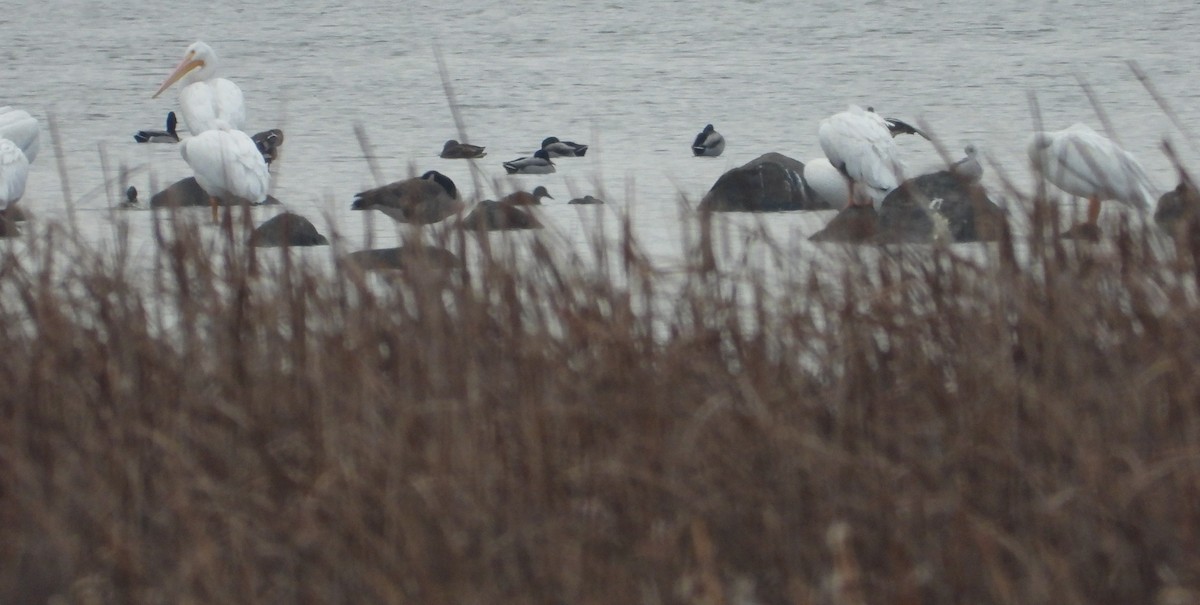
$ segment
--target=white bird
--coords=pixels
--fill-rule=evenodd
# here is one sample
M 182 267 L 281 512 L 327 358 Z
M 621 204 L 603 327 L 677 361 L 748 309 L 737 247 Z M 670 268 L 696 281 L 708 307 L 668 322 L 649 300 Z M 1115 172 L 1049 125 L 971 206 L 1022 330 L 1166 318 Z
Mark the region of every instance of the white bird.
M 204 42 L 196 41 L 186 49 L 184 57 L 152 97 L 156 98 L 176 82 L 181 82 L 183 87 L 179 94 L 180 110 L 190 132 L 195 135 L 214 128 L 217 121 L 222 121 L 234 130 L 242 130 L 245 120 L 245 108 L 243 94 L 239 87 L 228 79 L 217 77 L 218 63 L 216 52 Z
M 30 164 L 36 157 L 40 143 L 40 128 L 37 120 L 24 111 L 7 107 L 0 107 L 0 212 L 4 211 L 20 200 L 24 193 Z
M 214 222 L 216 222 L 218 198 L 230 204 L 240 201 L 258 204 L 265 200 L 270 182 L 270 174 L 266 162 L 251 136 L 217 119 L 213 128 L 183 141 L 180 148 L 182 157 L 193 170 L 197 183 L 209 195 Z
M 506 162 L 502 163 L 508 174 L 547 174 L 556 172 L 555 164 L 551 161 L 547 151 L 543 149 L 538 149 L 533 155 L 519 158 Z
M 6 106 L 0 108 L 0 138 L 8 139 L 18 146 L 25 156 L 27 161 L 31 163 L 36 159 L 40 146 L 40 126 L 37 120 L 25 111 Z
M 1078 123 L 1064 130 L 1049 132 L 1038 132 L 1033 135 L 1028 146 L 1028 154 L 1036 172 L 1051 183 L 1069 194 L 1085 198 L 1089 201 L 1087 222 L 1068 232 L 1092 239 L 1099 237 L 1099 230 L 1096 225 L 1102 200 L 1116 200 L 1142 210 L 1150 210 L 1156 201 L 1155 187 L 1135 157 L 1086 125 Z
M 708 124 L 695 138 L 692 147 L 693 152 L 695 156 L 715 157 L 720 156 L 724 149 L 725 145 L 725 139 L 721 134 L 715 131 L 712 124 Z
M 977 157 L 977 148 L 972 144 L 968 144 L 964 149 L 965 157 L 951 164 L 949 168 L 950 172 L 959 177 L 967 182 L 976 182 L 981 179 L 983 172 L 983 168 Z
M 895 144 L 889 124 L 882 116 L 852 104 L 847 110 L 833 115 L 821 121 L 818 131 L 820 146 L 831 164 L 850 179 L 848 196 L 851 205 L 879 204 L 888 193 L 904 180 L 904 166 L 901 160 L 899 147 Z
M 849 199 L 848 195 L 850 184 L 849 180 L 844 174 L 834 167 L 828 158 L 812 158 L 805 163 L 802 176 L 804 181 L 817 197 L 829 204 L 831 208 L 839 210 L 843 209 L 848 205 Z

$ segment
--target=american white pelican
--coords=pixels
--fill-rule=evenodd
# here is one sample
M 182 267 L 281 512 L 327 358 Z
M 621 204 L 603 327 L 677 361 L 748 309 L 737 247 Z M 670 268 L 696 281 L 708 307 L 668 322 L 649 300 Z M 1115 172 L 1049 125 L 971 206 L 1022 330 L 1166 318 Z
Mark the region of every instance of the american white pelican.
M 36 157 L 40 144 L 40 128 L 38 122 L 26 112 L 5 106 L 0 108 L 0 212 L 3 212 L 20 200 L 24 193 L 30 164 Z
M 219 119 L 213 123 L 214 128 L 187 139 L 181 143 L 181 155 L 193 170 L 197 182 L 209 196 L 214 222 L 217 221 L 217 198 L 229 204 L 242 201 L 257 205 L 265 200 L 269 186 L 270 176 L 267 165 L 261 153 L 249 135 L 233 128 Z
M 692 147 L 693 152 L 695 156 L 716 157 L 721 155 L 725 146 L 725 142 L 724 138 L 720 133 L 716 132 L 712 124 L 708 124 L 695 138 Z
M 845 175 L 836 168 L 832 164 L 827 158 L 814 158 L 805 162 L 802 176 L 805 183 L 819 198 L 829 204 L 831 208 L 841 210 L 848 206 L 850 181 Z
M 503 163 L 504 167 L 509 174 L 547 174 L 556 172 L 555 164 L 551 161 L 547 151 L 543 149 L 539 149 L 531 156 L 522 157 Z
M 438 222 L 462 210 L 464 205 L 459 198 L 457 188 L 450 178 L 437 171 L 428 171 L 420 177 L 407 179 L 358 193 L 351 206 L 351 210 L 364 210 L 377 209 L 399 222 L 417 224 L 429 224 Z
M 548 192 L 545 187 L 540 185 L 534 188 L 532 192 L 519 191 L 506 195 L 498 201 L 501 203 L 512 205 L 540 205 L 542 198 L 554 199 Z
M 284 140 L 284 136 L 281 129 L 273 129 L 256 133 L 251 137 L 262 155 L 265 162 L 269 165 L 278 158 L 279 152 Z
M 177 133 L 177 118 L 175 112 L 172 111 L 167 113 L 166 124 L 166 130 L 146 130 L 138 131 L 134 136 L 136 142 L 141 143 L 178 143 L 180 139 Z
M 37 120 L 25 111 L 6 106 L 0 108 L 0 137 L 13 142 L 20 149 L 29 163 L 34 161 L 40 149 L 40 126 Z
M 551 136 L 546 138 L 542 141 L 541 148 L 546 151 L 550 158 L 561 157 L 584 157 L 588 149 L 588 145 L 580 144 L 569 141 L 561 141 L 556 137 Z
M 243 129 L 245 119 L 245 106 L 242 92 L 237 85 L 226 79 L 217 77 L 218 62 L 216 52 L 204 42 L 198 41 L 188 47 L 183 58 L 152 97 L 156 98 L 178 80 L 183 87 L 179 94 L 180 110 L 190 132 L 195 135 L 214 128 L 217 120 L 222 121 L 235 130 Z
M 15 142 L 0 137 L 0 212 L 4 211 L 21 199 L 25 189 L 29 166 L 28 159 Z
M 481 158 L 487 155 L 484 147 L 459 142 L 452 139 L 445 142 L 440 158 L 451 159 L 464 159 Z
M 1085 198 L 1089 201 L 1087 222 L 1072 229 L 1066 235 L 1094 239 L 1099 237 L 1098 220 L 1101 200 L 1116 200 L 1139 209 L 1150 210 L 1156 201 L 1155 188 L 1142 167 L 1132 155 L 1086 125 L 1078 123 L 1064 130 L 1034 133 L 1029 143 L 1028 153 L 1035 171 L 1048 181 L 1069 194 Z
M 851 104 L 848 109 L 821 121 L 818 131 L 818 137 L 822 149 L 831 164 L 850 179 L 848 195 L 850 205 L 879 204 L 887 194 L 904 180 L 904 167 L 900 157 L 899 147 L 895 144 L 891 130 L 883 117 L 873 112 Z
M 964 149 L 965 157 L 951 164 L 950 171 L 957 176 L 969 182 L 976 182 L 981 179 L 983 172 L 983 168 L 977 158 L 977 148 L 972 144 L 968 144 Z

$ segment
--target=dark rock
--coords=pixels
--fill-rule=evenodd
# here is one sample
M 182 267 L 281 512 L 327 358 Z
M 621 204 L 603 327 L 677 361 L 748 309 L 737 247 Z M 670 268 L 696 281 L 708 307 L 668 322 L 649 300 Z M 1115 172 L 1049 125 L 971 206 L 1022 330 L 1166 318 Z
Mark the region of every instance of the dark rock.
M 698 210 L 723 212 L 734 211 L 762 212 L 829 209 L 830 205 L 815 195 L 803 179 L 804 163 L 771 151 L 740 167 L 732 169 L 721 176 L 700 202 Z
M 150 208 L 195 207 L 209 207 L 209 195 L 199 186 L 194 177 L 188 177 L 173 184 L 166 189 L 153 195 L 150 200 Z M 280 201 L 269 195 L 261 205 L 279 205 Z M 219 205 L 228 205 L 225 200 L 218 198 Z
M 285 246 L 305 246 L 328 245 L 328 240 L 318 232 L 314 225 L 307 219 L 299 215 L 291 213 L 283 213 L 268 220 L 254 230 L 250 238 L 251 245 L 262 247 Z
M 543 227 L 531 213 L 512 205 L 489 200 L 485 200 L 477 205 L 460 223 L 464 229 L 480 231 L 536 229 Z
M 823 242 L 840 242 L 863 243 L 874 242 L 879 230 L 879 216 L 874 207 L 869 205 L 863 206 L 851 205 L 842 210 L 820 231 L 810 237 L 810 241 Z
M 394 248 L 357 251 L 347 255 L 347 260 L 365 270 L 412 270 L 417 269 L 441 271 L 461 269 L 464 265 L 457 256 L 448 250 L 427 245 L 415 246 L 410 245 Z
M 942 234 L 943 223 L 951 242 L 963 242 L 998 239 L 1002 232 L 1005 219 L 1003 211 L 989 199 L 983 188 L 976 182 L 959 176 L 949 171 L 940 171 L 907 180 L 886 196 L 877 213 L 872 207 L 851 206 L 841 211 L 825 228 L 812 237 L 812 241 L 835 241 L 869 243 L 930 243 Z
M 978 181 L 947 171 L 939 171 L 907 180 L 886 196 L 881 205 L 881 214 L 887 214 L 891 210 L 891 219 L 882 220 L 881 231 L 900 241 L 922 241 L 932 235 L 932 223 L 920 218 L 916 207 L 935 211 L 946 219 L 950 237 L 954 242 L 993 241 L 1001 236 L 1005 220 L 1004 211 L 991 201 Z
M 27 216 L 22 207 L 18 205 L 16 206 L 11 206 L 2 211 L 2 216 L 11 222 L 23 222 L 27 220 Z

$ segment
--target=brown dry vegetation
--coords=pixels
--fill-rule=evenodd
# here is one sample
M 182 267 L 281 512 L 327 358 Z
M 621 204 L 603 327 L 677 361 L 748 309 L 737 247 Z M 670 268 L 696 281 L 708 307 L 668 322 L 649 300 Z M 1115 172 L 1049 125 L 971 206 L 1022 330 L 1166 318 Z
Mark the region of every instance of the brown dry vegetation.
M 112 253 L 98 253 L 50 228 L 31 256 L 3 253 L 0 264 L 0 603 L 356 603 L 717 604 L 1116 603 L 1189 602 L 1200 583 L 1200 308 L 1196 288 L 1198 249 L 1156 256 L 1141 232 L 1116 232 L 1111 248 L 1043 243 L 1040 234 L 994 246 L 991 262 L 974 262 L 935 247 L 884 255 L 870 267 L 854 261 L 788 287 L 784 298 L 725 264 L 704 237 L 669 311 L 641 302 L 658 296 L 658 277 L 626 234 L 622 275 L 591 274 L 534 242 L 534 263 L 484 262 L 465 277 L 418 270 L 391 278 L 386 289 L 347 265 L 332 277 L 297 264 L 255 271 L 244 252 L 211 253 L 186 226 L 160 241 L 161 272 L 146 286 Z M 1029 249 L 1027 261 L 1014 262 L 1013 249 Z

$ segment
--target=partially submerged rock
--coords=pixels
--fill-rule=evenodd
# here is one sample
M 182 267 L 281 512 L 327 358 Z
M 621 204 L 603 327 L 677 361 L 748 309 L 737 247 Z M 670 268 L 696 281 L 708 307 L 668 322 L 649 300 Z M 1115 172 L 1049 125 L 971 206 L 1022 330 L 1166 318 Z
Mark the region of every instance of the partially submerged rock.
M 940 171 L 907 180 L 885 197 L 878 211 L 868 206 L 851 206 L 843 210 L 822 230 L 812 237 L 812 241 L 834 241 L 864 243 L 928 243 L 939 240 L 965 242 L 997 239 L 1003 231 L 1005 218 L 1003 210 L 991 201 L 979 183 L 947 171 Z
M 254 230 L 250 238 L 251 245 L 261 247 L 290 246 L 305 246 L 328 245 L 328 239 L 319 233 L 314 225 L 306 218 L 297 214 L 286 212 L 268 220 Z
M 166 189 L 154 194 L 150 200 L 150 208 L 196 207 L 198 206 L 208 207 L 210 204 L 208 195 L 196 181 L 195 177 L 188 177 L 173 184 Z M 261 205 L 277 205 L 281 202 L 269 194 L 266 199 Z M 219 205 L 229 205 L 226 201 L 218 198 Z
M 699 204 L 699 210 L 722 212 L 763 212 L 830 209 L 830 205 L 815 194 L 804 181 L 804 163 L 778 153 L 769 152 L 741 166 L 728 171 L 720 177 Z

